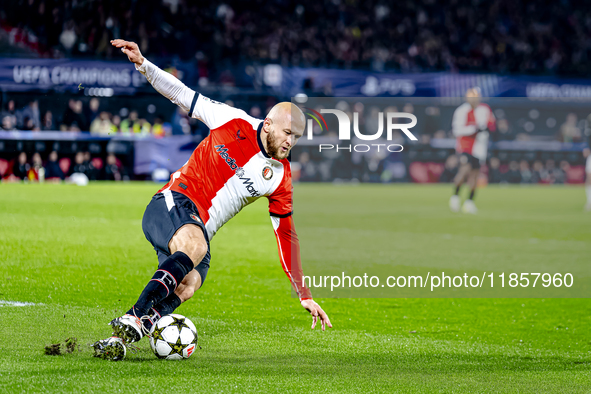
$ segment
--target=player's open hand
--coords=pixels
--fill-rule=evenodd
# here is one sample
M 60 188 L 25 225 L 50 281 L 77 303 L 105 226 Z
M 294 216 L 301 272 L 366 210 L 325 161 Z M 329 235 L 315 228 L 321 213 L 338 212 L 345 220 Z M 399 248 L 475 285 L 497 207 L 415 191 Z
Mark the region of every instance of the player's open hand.
M 311 328 L 314 329 L 319 318 L 321 322 L 322 330 L 325 331 L 326 327 L 332 328 L 332 325 L 327 315 L 319 305 L 315 301 L 311 299 L 301 300 L 301 305 L 311 314 L 313 318 L 313 322 Z
M 127 41 L 120 39 L 116 39 L 110 41 L 113 46 L 120 48 L 123 53 L 127 55 L 129 60 L 137 65 L 138 67 L 142 65 L 144 61 L 144 58 L 141 53 L 138 46 L 135 42 Z

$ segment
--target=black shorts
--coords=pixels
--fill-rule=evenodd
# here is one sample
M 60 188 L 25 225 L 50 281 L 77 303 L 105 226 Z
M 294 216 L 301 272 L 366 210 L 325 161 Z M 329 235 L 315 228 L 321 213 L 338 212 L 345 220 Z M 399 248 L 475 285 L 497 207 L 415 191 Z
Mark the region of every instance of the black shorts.
M 200 273 L 203 283 L 211 260 L 209 239 L 203 222 L 195 205 L 189 198 L 182 194 L 174 191 L 168 191 L 164 193 L 155 194 L 145 210 L 142 222 L 142 229 L 147 239 L 153 246 L 157 254 L 159 266 L 171 255 L 168 245 L 173 235 L 177 232 L 179 228 L 186 224 L 193 224 L 199 226 L 203 231 L 208 246 L 208 250 L 204 258 L 195 268 Z
M 470 164 L 473 170 L 474 169 L 480 169 L 481 165 L 479 159 L 478 159 L 472 155 L 464 152 L 465 153 L 461 153 L 459 158 L 460 164 Z

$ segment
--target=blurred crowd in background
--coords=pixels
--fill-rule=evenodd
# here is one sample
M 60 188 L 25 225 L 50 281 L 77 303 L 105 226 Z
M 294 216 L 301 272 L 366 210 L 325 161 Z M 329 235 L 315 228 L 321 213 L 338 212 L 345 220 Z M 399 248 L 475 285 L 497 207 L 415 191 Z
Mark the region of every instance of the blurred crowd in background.
M 50 182 L 59 182 L 65 180 L 69 176 L 75 173 L 84 174 L 90 180 L 108 180 L 115 181 L 130 180 L 130 175 L 126 170 L 119 159 L 113 154 L 108 154 L 105 161 L 99 157 L 91 157 L 90 152 L 77 152 L 73 160 L 68 157 L 59 158 L 57 151 L 51 151 L 45 161 L 39 152 L 36 152 L 29 158 L 26 152 L 20 152 L 15 160 L 8 160 L 0 158 L 0 176 L 3 176 L 5 181 Z
M 296 148 L 297 153 L 292 162 L 296 179 L 306 182 L 347 182 L 351 181 L 377 183 L 406 182 L 428 183 L 437 182 L 451 183 L 459 170 L 459 158 L 451 149 L 444 152 L 446 158 L 444 162 L 436 161 L 415 161 L 401 160 L 400 154 L 375 151 L 356 155 L 338 154 L 333 151 L 323 152 L 322 157 L 312 149 Z M 564 157 L 560 160 L 549 158 L 526 159 L 524 154 L 520 152 L 521 160 L 503 160 L 492 155 L 481 168 L 481 183 L 506 184 L 550 184 L 583 183 L 586 177 L 582 159 L 569 162 Z
M 169 110 L 162 113 L 156 113 L 156 105 L 150 104 L 145 108 L 129 108 L 117 104 L 121 101 L 116 97 L 102 100 L 98 98 L 82 99 L 76 97 L 59 101 L 66 105 L 56 105 L 55 101 L 50 101 L 52 110 L 40 103 L 35 94 L 29 94 L 25 99 L 15 100 L 8 95 L 4 105 L 0 105 L 0 130 L 65 131 L 90 131 L 91 134 L 100 136 L 129 135 L 164 137 L 174 135 L 198 135 L 201 139 L 208 135 L 209 130 L 202 122 L 188 116 L 187 112 L 173 106 L 167 101 L 162 107 L 175 109 L 171 115 Z M 268 110 L 277 102 L 270 97 L 248 106 L 248 113 L 257 118 L 264 117 Z M 108 100 L 110 108 L 116 108 L 112 111 L 103 107 Z M 226 100 L 227 105 L 235 106 L 234 101 Z M 162 97 L 156 97 L 155 102 L 162 102 Z
M 316 150 L 298 147 L 292 152 L 292 165 L 295 181 L 314 182 L 352 181 L 378 183 L 403 182 L 452 182 L 459 169 L 459 157 L 451 151 L 446 152 L 447 159 L 443 162 L 402 161 L 397 153 L 375 152 L 349 155 L 330 152 L 319 155 Z M 102 155 L 92 155 L 87 151 L 79 151 L 71 158 L 68 154 L 60 158 L 55 150 L 46 155 L 36 152 L 31 155 L 21 151 L 13 161 L 0 158 L 0 177 L 7 181 L 53 181 L 58 182 L 75 173 L 81 173 L 87 176 L 89 180 L 107 180 L 116 181 L 129 180 L 133 178 L 132 168 L 124 166 L 121 159 L 114 154 L 107 154 L 105 159 Z M 482 178 L 485 183 L 508 184 L 551 184 L 582 183 L 585 179 L 583 163 L 579 161 L 572 164 L 566 159 L 558 160 L 551 158 L 530 160 L 524 159 L 503 161 L 499 158 L 492 156 L 482 168 Z
M 0 112 L 0 130 L 67 131 L 88 131 L 97 136 L 132 135 L 163 137 L 173 135 L 198 135 L 201 139 L 208 135 L 209 131 L 205 125 L 196 119 L 189 118 L 186 112 L 175 106 L 173 114 L 155 114 L 155 104 L 149 104 L 147 109 L 143 108 L 131 109 L 117 105 L 119 98 L 100 99 L 95 97 L 90 99 L 69 98 L 59 113 L 41 106 L 35 95 L 31 95 L 17 106 L 17 101 L 8 97 Z M 563 142 L 585 142 L 591 135 L 591 113 L 586 112 L 585 108 L 559 109 L 552 114 L 543 107 L 538 108 L 533 104 L 520 112 L 507 103 L 505 107 L 498 106 L 493 108 L 497 121 L 498 132 L 492 135 L 492 141 L 507 140 L 527 141 L 532 140 L 553 140 Z M 451 117 L 455 107 L 430 105 L 416 106 L 409 102 L 403 103 L 399 106 L 367 106 L 359 102 L 350 104 L 340 100 L 334 107 L 346 113 L 352 121 L 354 112 L 358 113 L 360 130 L 367 130 L 368 133 L 378 129 L 379 113 L 400 112 L 415 114 L 420 120 L 413 130 L 420 138 L 420 143 L 429 143 L 431 139 L 453 138 L 451 130 Z M 255 118 L 263 118 L 276 101 L 269 97 L 265 100 L 249 101 L 245 111 Z M 330 123 L 333 117 L 327 117 L 330 126 L 327 131 L 314 124 L 314 135 L 336 135 L 337 126 Z M 108 99 L 111 107 L 119 108 L 114 113 L 102 107 Z M 225 102 L 232 107 L 236 105 L 231 99 Z
M 90 131 L 91 134 L 101 136 L 110 136 L 118 134 L 131 135 L 151 135 L 157 137 L 163 137 L 171 135 L 206 133 L 196 120 L 191 120 L 184 111 L 178 110 L 168 119 L 163 115 L 151 115 L 144 110 L 145 117 L 139 117 L 138 110 L 121 108 L 116 114 L 101 108 L 99 98 L 91 98 L 86 106 L 81 99 L 69 99 L 62 113 L 55 113 L 48 109 L 40 108 L 39 101 L 32 98 L 30 102 L 18 107 L 15 100 L 9 99 L 0 114 L 1 130 L 64 131 Z
M 285 98 L 236 90 L 236 64 L 273 64 L 400 72 L 457 71 L 509 74 L 591 76 L 591 9 L 581 0 L 564 0 L 559 2 L 495 0 L 429 0 L 394 2 L 379 0 L 267 0 L 210 2 L 181 0 L 64 0 L 17 0 L 3 2 L 0 8 L 0 52 L 1 56 L 86 59 L 125 60 L 108 42 L 116 37 L 136 41 L 145 56 L 171 67 L 165 69 L 183 80 L 178 67 L 181 61 L 197 87 L 211 90 L 208 79 L 218 82 L 213 98 L 243 109 L 253 117 L 262 118 L 276 102 Z M 10 92 L 0 96 L 0 131 L 20 130 L 69 132 L 88 131 L 94 136 L 152 136 L 193 135 L 195 144 L 210 133 L 206 126 L 153 92 L 100 98 L 71 92 Z M 358 102 L 335 108 L 359 116 L 359 128 L 369 133 L 378 129 L 378 113 L 400 111 L 414 114 L 421 120 L 413 131 L 420 140 L 413 144 L 397 133 L 393 140 L 404 141 L 405 155 L 372 152 L 347 155 L 323 154 L 322 158 L 305 145 L 293 152 L 295 176 L 304 181 L 353 180 L 368 182 L 449 182 L 458 170 L 457 158 L 451 147 L 434 149 L 438 141 L 453 138 L 450 119 L 457 105 L 417 105 L 407 101 L 395 106 L 364 105 Z M 26 150 L 18 149 L 0 159 L 0 178 L 18 180 L 60 180 L 78 171 L 91 179 L 124 180 L 134 176 L 131 155 L 78 151 Z M 582 106 L 562 110 L 533 102 L 528 109 L 492 104 L 498 127 L 491 141 L 523 141 L 575 143 L 588 142 L 591 135 L 591 114 Z M 523 153 L 504 156 L 492 150 L 482 173 L 489 183 L 578 183 L 583 176 L 581 152 L 534 156 Z M 314 126 L 313 133 L 319 137 L 336 137 L 334 124 L 326 128 Z M 332 96 L 330 88 L 323 95 Z
M 458 160 L 452 148 L 436 149 L 437 141 L 453 138 L 451 130 L 451 117 L 456 105 L 441 106 L 413 104 L 404 100 L 398 100 L 399 106 L 391 105 L 393 100 L 386 100 L 382 106 L 335 100 L 335 108 L 342 110 L 353 120 L 353 111 L 358 114 L 359 128 L 369 135 L 379 128 L 379 114 L 399 111 L 416 114 L 420 121 L 412 131 L 420 140 L 411 144 L 399 131 L 394 131 L 392 143 L 399 143 L 405 146 L 404 160 L 399 154 L 374 151 L 364 153 L 354 152 L 350 155 L 336 152 L 323 152 L 319 155 L 317 145 L 306 146 L 306 140 L 300 141 L 292 156 L 300 181 L 358 180 L 365 182 L 393 182 L 404 181 L 427 182 L 450 182 L 458 170 Z M 61 115 L 42 109 L 36 99 L 17 107 L 14 100 L 8 100 L 0 115 L 3 130 L 60 130 L 64 132 L 87 130 L 96 136 L 130 135 L 159 137 L 192 134 L 197 143 L 210 132 L 201 121 L 190 118 L 178 108 L 171 117 L 156 116 L 148 111 L 129 110 L 124 107 L 114 114 L 102 108 L 101 98 L 82 99 L 72 98 Z M 585 107 L 562 108 L 552 105 L 552 111 L 529 103 L 525 108 L 493 107 L 497 122 L 497 131 L 491 134 L 491 141 L 538 141 L 570 143 L 588 142 L 591 135 L 591 114 L 585 112 Z M 544 183 L 548 184 L 579 183 L 584 179 L 580 152 L 560 153 L 545 155 L 520 153 L 502 156 L 491 150 L 482 174 L 489 183 Z M 90 179 L 103 179 L 122 180 L 133 176 L 133 169 L 122 165 L 117 156 L 92 155 L 88 152 L 79 152 L 53 161 L 54 152 L 41 160 L 39 153 L 23 153 L 16 160 L 0 162 L 0 177 L 15 179 L 39 180 L 37 167 L 58 168 L 53 163 L 58 161 L 64 177 L 76 172 L 82 172 Z M 335 117 L 326 117 L 328 128 L 312 127 L 315 137 L 336 137 L 338 128 L 334 123 Z M 274 100 L 250 102 L 249 114 L 258 118 L 263 118 Z M 118 98 L 109 98 L 111 103 Z
M 10 41 L 42 56 L 55 58 L 72 57 L 115 58 L 115 49 L 109 45 L 109 39 L 120 38 L 137 41 L 146 57 L 177 57 L 195 62 L 201 76 L 206 77 L 212 70 L 240 60 L 271 62 L 294 66 L 318 66 L 410 71 L 476 71 L 502 73 L 555 74 L 587 77 L 591 71 L 591 9 L 583 0 L 566 0 L 557 2 L 497 0 L 487 1 L 459 0 L 431 0 L 392 2 L 380 0 L 268 0 L 211 2 L 178 0 L 100 0 L 90 1 L 68 0 L 15 0 L 3 2 L 0 12 L 0 26 Z
M 553 159 L 529 161 L 524 159 L 518 161 L 513 159 L 504 165 L 498 157 L 492 157 L 484 168 L 483 172 L 489 183 L 528 184 L 555 184 L 576 183 L 580 183 L 584 178 L 584 172 L 581 165 L 574 169 L 567 160 L 562 160 L 558 163 Z M 450 155 L 446 161 L 444 170 L 439 179 L 440 182 L 452 182 L 458 170 L 458 159 L 456 155 Z

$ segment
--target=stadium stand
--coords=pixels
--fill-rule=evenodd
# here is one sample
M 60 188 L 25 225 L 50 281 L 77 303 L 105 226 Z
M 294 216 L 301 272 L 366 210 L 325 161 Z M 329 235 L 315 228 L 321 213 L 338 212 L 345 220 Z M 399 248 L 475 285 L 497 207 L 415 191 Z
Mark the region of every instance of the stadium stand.
M 59 57 L 80 56 L 111 59 L 116 55 L 108 43 L 110 39 L 122 37 L 137 41 L 145 55 L 153 57 L 164 57 L 176 54 L 185 59 L 194 59 L 201 75 L 206 76 L 221 64 L 241 60 L 278 62 L 285 65 L 412 71 L 471 71 L 504 73 L 551 74 L 588 76 L 591 70 L 589 39 L 591 34 L 591 12 L 583 1 L 563 1 L 559 2 L 495 0 L 475 2 L 470 0 L 401 2 L 346 0 L 251 1 L 195 2 L 176 0 L 117 1 L 105 0 L 79 2 L 73 1 L 22 0 L 5 2 L 0 13 L 0 24 L 11 40 L 42 56 Z

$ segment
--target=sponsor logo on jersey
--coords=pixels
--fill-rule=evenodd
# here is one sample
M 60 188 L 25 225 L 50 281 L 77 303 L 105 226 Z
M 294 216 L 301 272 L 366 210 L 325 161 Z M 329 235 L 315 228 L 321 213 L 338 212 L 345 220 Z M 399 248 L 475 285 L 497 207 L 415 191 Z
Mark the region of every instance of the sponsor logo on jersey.
M 245 177 L 245 172 L 243 168 L 237 165 L 235 159 L 229 156 L 227 147 L 226 149 L 224 144 L 213 146 L 216 148 L 216 152 L 220 155 L 221 158 L 225 160 L 226 164 L 233 170 L 239 179 L 243 181 L 243 185 L 245 185 L 246 190 L 254 197 L 260 196 L 259 192 L 254 188 L 253 183 L 250 178 Z
M 197 222 L 202 223 L 202 222 L 198 216 L 194 214 L 190 214 L 190 218 L 196 221 Z
M 262 175 L 265 180 L 269 180 L 272 178 L 273 174 L 273 170 L 269 166 L 265 166 L 262 171 Z
M 226 163 L 231 169 L 235 171 L 239 168 L 235 161 L 236 160 L 231 157 L 230 157 L 228 153 L 227 154 L 228 150 L 222 143 L 222 145 L 218 145 L 214 146 L 216 149 L 216 151 L 222 159 L 224 159 Z
M 243 177 L 239 177 L 240 181 L 241 179 L 247 190 L 251 195 L 251 196 L 256 197 L 260 195 L 256 189 L 252 186 L 254 184 L 253 183 L 250 179 L 250 178 Z

